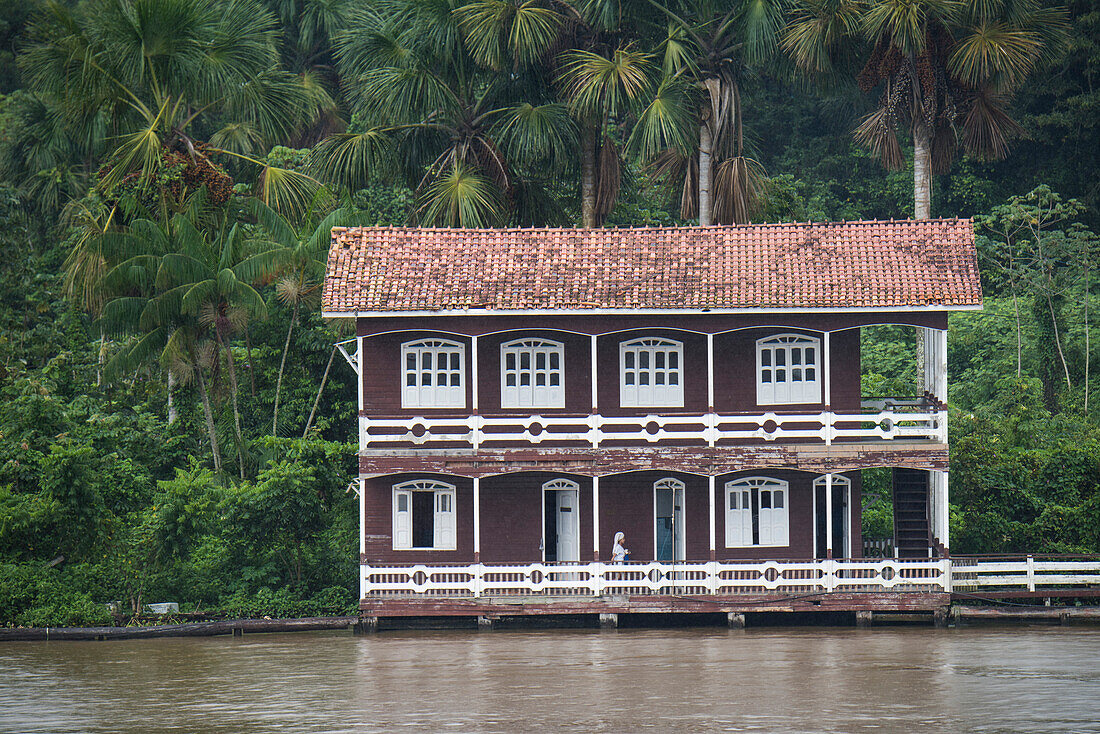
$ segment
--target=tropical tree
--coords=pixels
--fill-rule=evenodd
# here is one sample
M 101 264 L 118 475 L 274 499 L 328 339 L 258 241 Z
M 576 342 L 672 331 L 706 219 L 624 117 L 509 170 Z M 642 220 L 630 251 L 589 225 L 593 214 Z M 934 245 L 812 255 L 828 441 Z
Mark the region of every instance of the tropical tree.
M 276 274 L 275 288 L 276 296 L 283 304 L 291 307 L 292 313 L 282 351 L 276 384 L 272 420 L 272 435 L 278 435 L 278 418 L 282 381 L 293 332 L 299 320 L 302 304 L 318 304 L 325 270 L 332 228 L 339 226 L 352 226 L 355 222 L 355 213 L 350 209 L 340 208 L 321 216 L 325 212 L 310 210 L 297 225 L 261 201 L 253 199 L 249 204 L 265 234 L 264 250 L 245 261 L 242 270 L 257 275 Z
M 697 216 L 701 226 L 717 223 L 746 222 L 757 209 L 763 175 L 761 166 L 746 154 L 742 108 L 742 85 L 774 57 L 783 25 L 787 0 L 737 0 L 731 3 L 708 0 L 683 0 L 677 3 L 650 2 L 667 18 L 667 32 L 661 44 L 663 68 L 668 79 L 648 113 L 653 117 L 645 134 L 651 139 L 642 149 L 651 157 L 662 141 L 667 147 L 654 159 L 655 174 L 682 183 L 681 212 L 685 218 Z M 688 120 L 696 126 L 697 134 L 682 129 Z M 684 88 L 684 83 L 694 88 L 695 94 Z
M 136 332 L 141 336 L 118 353 L 107 366 L 112 371 L 132 367 L 155 355 L 169 369 L 198 381 L 216 470 L 222 469 L 216 432 L 204 370 L 214 368 L 224 354 L 229 378 L 239 470 L 244 479 L 244 442 L 241 426 L 235 361 L 230 342 L 233 333 L 241 329 L 250 318 L 265 318 L 266 306 L 261 295 L 249 284 L 258 277 L 260 264 L 248 257 L 242 232 L 237 225 L 224 224 L 207 236 L 183 215 L 175 215 L 165 227 L 150 220 L 136 220 L 125 233 L 109 233 L 103 236 L 103 248 L 109 261 L 118 263 L 102 278 L 104 287 L 117 294 L 104 308 L 104 321 L 114 332 Z M 210 341 L 217 347 L 211 354 Z
M 1006 110 L 1009 103 L 1035 65 L 1055 52 L 1065 39 L 1067 27 L 1064 9 L 1045 6 L 1041 0 L 871 0 L 797 0 L 796 8 L 781 43 L 799 67 L 817 78 L 844 69 L 839 59 L 852 59 L 853 44 L 865 40 L 857 82 L 864 93 L 881 92 L 878 104 L 856 129 L 856 139 L 879 156 L 888 168 L 903 168 L 906 162 L 898 135 L 900 127 L 913 140 L 914 214 L 918 220 L 931 216 L 932 173 L 946 173 L 960 149 L 987 160 L 1006 157 L 1010 140 L 1023 132 Z
M 321 176 L 346 187 L 358 187 L 383 171 L 398 170 L 416 194 L 418 220 L 431 225 L 477 227 L 504 222 L 512 213 L 518 220 L 537 219 L 549 196 L 537 176 L 526 175 L 531 159 L 560 161 L 567 157 L 572 129 L 563 105 L 531 104 L 518 93 L 515 79 L 481 69 L 466 51 L 455 14 L 458 6 L 450 0 L 401 0 L 378 11 L 369 9 L 358 11 L 351 28 L 337 39 L 337 52 L 345 86 L 361 130 L 326 138 L 314 151 Z
M 644 105 L 654 91 L 656 72 L 649 55 L 637 47 L 632 28 L 622 17 L 632 15 L 630 3 L 617 0 L 587 0 L 579 3 L 566 0 L 473 0 L 456 11 L 471 55 L 482 66 L 499 73 L 528 78 L 544 103 L 539 109 L 545 121 L 554 121 L 558 129 L 569 130 L 567 151 L 578 151 L 581 222 L 584 227 L 599 227 L 617 202 L 621 184 L 621 155 L 614 131 Z M 579 136 L 561 119 L 560 106 L 551 102 L 555 94 L 566 102 Z M 534 146 L 548 139 L 546 132 L 535 124 L 528 133 Z M 577 167 L 570 160 L 553 171 L 571 174 Z
M 60 117 L 75 140 L 94 138 L 93 126 L 104 124 L 113 143 L 100 186 L 109 193 L 125 182 L 136 182 L 141 189 L 152 185 L 157 175 L 180 164 L 179 155 L 194 165 L 194 178 L 220 178 L 208 159 L 212 153 L 225 153 L 257 164 L 264 186 L 308 190 L 316 186 L 306 175 L 266 165 L 245 151 L 203 145 L 203 139 L 235 139 L 237 148 L 261 148 L 288 137 L 305 119 L 311 99 L 299 78 L 278 68 L 276 19 L 256 0 L 94 0 L 75 5 L 52 2 L 31 27 L 31 43 L 19 60 L 29 86 Z M 161 196 L 159 218 L 168 219 L 168 205 Z M 219 187 L 226 200 L 231 183 Z
M 119 350 L 106 365 L 108 376 L 133 369 L 150 360 L 159 361 L 169 374 L 178 376 L 182 382 L 197 382 L 215 470 L 221 473 L 222 459 L 205 370 L 213 367 L 213 352 L 200 327 L 181 308 L 181 289 L 170 287 L 168 255 L 195 247 L 195 238 L 188 237 L 194 228 L 173 227 L 183 218 L 178 218 L 163 226 L 149 220 L 135 220 L 126 231 L 110 231 L 95 240 L 95 251 L 108 265 L 97 286 L 106 299 L 100 325 L 106 332 L 120 336 L 137 335 Z

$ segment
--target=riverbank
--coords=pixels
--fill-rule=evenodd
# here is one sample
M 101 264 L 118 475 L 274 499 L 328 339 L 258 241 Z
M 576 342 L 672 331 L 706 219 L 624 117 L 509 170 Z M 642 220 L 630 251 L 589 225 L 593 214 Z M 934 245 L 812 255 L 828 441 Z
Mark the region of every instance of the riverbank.
M 15 628 L 0 629 L 0 641 L 35 641 L 58 640 L 72 641 L 141 639 L 171 637 L 198 637 L 263 633 L 313 631 L 348 629 L 360 621 L 358 616 L 342 616 L 287 619 L 241 619 L 141 626 L 93 627 Z
M 563 615 L 561 619 L 532 618 L 497 619 L 488 625 L 484 620 L 463 620 L 451 618 L 438 618 L 427 620 L 393 619 L 383 623 L 376 618 L 344 616 L 279 619 L 239 619 L 153 625 L 138 625 L 103 627 L 0 628 L 0 641 L 94 641 L 213 636 L 354 629 L 357 633 L 404 629 L 465 629 L 469 630 L 608 627 L 601 619 L 586 620 L 577 615 Z M 615 619 L 615 627 L 647 628 L 732 626 L 737 627 L 867 627 L 903 625 L 964 626 L 983 624 L 1034 625 L 1100 624 L 1100 606 L 981 606 L 954 604 L 944 613 L 937 614 L 896 612 L 878 612 L 801 614 L 774 612 L 745 613 L 736 616 L 707 614 L 678 615 L 662 614 L 627 615 Z

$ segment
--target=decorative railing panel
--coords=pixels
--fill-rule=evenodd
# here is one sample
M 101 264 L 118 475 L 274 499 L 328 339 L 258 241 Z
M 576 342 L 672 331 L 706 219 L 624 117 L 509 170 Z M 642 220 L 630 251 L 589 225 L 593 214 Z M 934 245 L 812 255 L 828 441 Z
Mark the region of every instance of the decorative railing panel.
M 733 443 L 802 441 L 823 443 L 906 439 L 947 442 L 947 411 L 933 408 L 917 409 L 894 406 L 876 410 L 853 412 L 658 414 L 635 416 L 574 415 L 484 416 L 435 417 L 431 416 L 373 417 L 360 415 L 360 447 L 365 449 L 409 446 L 426 448 L 538 446 L 542 445 L 599 447 L 604 446 L 673 443 L 679 445 L 714 446 Z
M 462 597 L 525 595 L 582 596 L 664 594 L 691 595 L 727 595 L 774 592 L 807 593 L 826 591 L 951 591 L 950 560 L 902 559 L 878 560 L 855 560 L 661 563 L 649 562 L 614 564 L 601 563 L 553 564 L 473 564 L 461 566 L 361 566 L 361 589 L 363 597 L 403 595 Z

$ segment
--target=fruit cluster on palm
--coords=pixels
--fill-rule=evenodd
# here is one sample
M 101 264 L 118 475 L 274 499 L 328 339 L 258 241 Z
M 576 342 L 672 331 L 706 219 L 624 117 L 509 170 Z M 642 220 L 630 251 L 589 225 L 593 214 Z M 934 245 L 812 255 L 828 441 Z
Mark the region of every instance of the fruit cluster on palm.
M 864 93 L 879 92 L 879 100 L 857 129 L 855 138 L 881 157 L 885 166 L 898 169 L 906 164 L 898 132 L 908 133 L 913 143 L 915 218 L 930 217 L 932 173 L 946 173 L 961 149 L 981 158 L 1002 158 L 1007 154 L 1009 140 L 1023 132 L 1007 112 L 1007 105 L 1034 66 L 1059 48 L 1067 32 L 1063 11 L 1034 0 L 870 0 L 800 0 L 782 43 L 799 67 L 815 76 L 836 73 L 863 61 L 856 80 Z

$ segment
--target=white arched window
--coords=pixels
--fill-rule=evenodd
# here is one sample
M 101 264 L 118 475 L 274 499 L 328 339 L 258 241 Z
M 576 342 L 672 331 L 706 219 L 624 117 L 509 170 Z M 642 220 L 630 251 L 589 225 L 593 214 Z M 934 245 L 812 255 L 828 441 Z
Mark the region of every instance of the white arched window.
M 464 346 L 457 342 L 439 339 L 428 339 L 402 344 L 403 374 L 402 408 L 465 408 L 464 365 Z
M 748 477 L 725 483 L 725 523 L 726 547 L 779 546 L 789 546 L 788 482 L 766 477 Z
M 620 343 L 620 404 L 624 407 L 682 407 L 684 402 L 683 391 L 683 343 L 676 341 L 658 338 L 644 338 Z
M 393 549 L 398 550 L 452 550 L 456 549 L 455 486 L 431 480 L 414 480 L 393 486 Z
M 502 382 L 501 403 L 502 408 L 564 408 L 564 348 L 561 343 L 542 339 L 521 339 L 501 344 L 501 378 Z
M 784 334 L 757 340 L 757 401 L 759 405 L 780 404 L 821 403 L 820 361 L 820 339 L 799 334 Z

